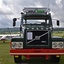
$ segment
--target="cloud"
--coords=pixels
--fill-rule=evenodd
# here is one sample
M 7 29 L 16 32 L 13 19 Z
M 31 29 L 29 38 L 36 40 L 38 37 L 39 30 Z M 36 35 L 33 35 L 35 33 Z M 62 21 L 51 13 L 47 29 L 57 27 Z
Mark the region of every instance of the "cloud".
M 56 4 L 61 8 L 63 7 L 62 2 L 61 4 L 62 0 L 56 0 Z
M 26 7 L 48 7 L 48 4 L 50 9 L 51 9 L 52 17 L 53 18 L 59 19 L 62 23 L 61 24 L 61 26 L 62 26 L 64 22 L 64 1 L 62 0 L 7 0 L 9 1 L 5 0 L 0 0 L 0 25 L 1 27 L 5 25 L 7 28 L 7 26 L 11 26 L 12 22 L 12 19 L 15 17 L 20 17 L 21 15 L 20 14 L 23 8 Z M 50 3 L 49 4 L 49 2 L 50 2 Z
M 0 0 L 0 12 L 1 16 L 3 14 L 10 14 L 8 15 L 12 14 L 12 12 L 9 6 L 4 3 L 3 0 Z

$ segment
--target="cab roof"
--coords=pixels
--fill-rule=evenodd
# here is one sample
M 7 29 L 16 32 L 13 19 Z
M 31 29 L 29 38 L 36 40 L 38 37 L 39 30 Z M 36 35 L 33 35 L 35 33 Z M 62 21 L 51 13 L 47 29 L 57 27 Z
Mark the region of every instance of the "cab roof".
M 24 11 L 23 18 L 26 19 L 49 19 L 51 16 L 49 12 L 51 10 L 47 8 L 24 8 L 23 11 Z
M 46 15 L 40 14 L 24 14 L 23 17 L 25 19 L 46 19 L 46 20 L 52 17 L 51 16 L 50 14 Z

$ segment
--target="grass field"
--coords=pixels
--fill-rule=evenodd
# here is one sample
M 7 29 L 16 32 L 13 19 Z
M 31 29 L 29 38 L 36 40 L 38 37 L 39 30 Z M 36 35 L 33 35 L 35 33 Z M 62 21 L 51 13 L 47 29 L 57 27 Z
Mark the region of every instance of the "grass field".
M 9 42 L 3 43 L 4 42 L 0 42 L 0 64 L 15 64 L 14 61 L 13 56 L 10 56 L 9 51 L 10 49 Z M 64 64 L 64 56 L 62 56 L 59 64 Z
M 4 42 L 0 42 L 0 64 L 14 64 L 13 58 L 14 57 L 10 56 L 9 52 L 10 48 L 9 46 L 9 42 L 3 43 Z
M 59 36 L 64 38 L 64 31 L 54 31 L 53 34 L 53 36 Z

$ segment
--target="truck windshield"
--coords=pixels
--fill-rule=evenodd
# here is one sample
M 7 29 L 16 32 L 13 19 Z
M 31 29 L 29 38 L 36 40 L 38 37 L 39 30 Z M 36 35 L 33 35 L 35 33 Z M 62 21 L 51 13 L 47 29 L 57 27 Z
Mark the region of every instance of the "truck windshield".
M 45 23 L 45 20 L 27 20 L 27 24 L 41 24 L 42 22 Z
M 44 28 L 48 27 L 48 29 L 50 24 L 48 23 L 50 23 L 48 19 L 46 20 L 27 20 L 23 22 L 23 27 L 26 28 Z
M 24 20 L 23 24 L 49 24 L 49 20 L 25 20 L 27 21 Z

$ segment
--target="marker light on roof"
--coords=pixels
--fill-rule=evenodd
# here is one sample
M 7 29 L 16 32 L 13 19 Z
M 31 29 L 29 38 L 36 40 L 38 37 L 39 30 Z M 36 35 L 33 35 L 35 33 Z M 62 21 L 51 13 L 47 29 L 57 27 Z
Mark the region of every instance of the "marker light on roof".
M 25 8 L 22 10 L 26 13 L 46 13 L 50 12 L 50 9 L 46 8 Z
M 42 10 L 36 10 L 38 14 L 39 13 L 44 13 L 46 11 Z

